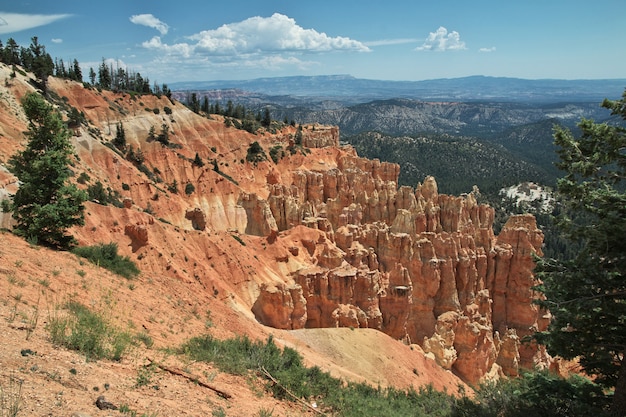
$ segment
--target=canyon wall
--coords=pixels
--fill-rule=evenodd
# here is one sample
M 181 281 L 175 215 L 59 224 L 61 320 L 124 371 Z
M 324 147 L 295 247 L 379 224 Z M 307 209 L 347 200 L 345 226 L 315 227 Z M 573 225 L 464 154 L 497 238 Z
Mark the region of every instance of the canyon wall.
M 320 239 L 301 243 L 315 260 L 314 266 L 295 271 L 285 285 L 262 287 L 254 309 L 258 319 L 266 325 L 287 329 L 329 327 L 364 327 L 378 329 L 395 338 L 419 345 L 444 368 L 452 369 L 468 382 L 475 383 L 492 371 L 516 375 L 520 368 L 546 364 L 548 358 L 540 347 L 519 342 L 525 336 L 546 328 L 545 314 L 531 301 L 538 296 L 532 289 L 538 283 L 533 274 L 533 254 L 541 255 L 543 236 L 531 215 L 512 216 L 497 237 L 493 231 L 494 210 L 489 206 L 478 204 L 474 193 L 458 196 L 438 194 L 436 180 L 430 176 L 415 188 L 397 186 L 399 167 L 393 164 L 363 159 L 353 155 L 345 155 L 337 160 L 337 167 L 326 171 L 299 170 L 294 173 L 292 184 L 271 184 L 268 205 L 279 232 L 303 225 L 320 230 Z M 268 216 L 264 206 L 264 215 L 248 215 L 248 222 Z

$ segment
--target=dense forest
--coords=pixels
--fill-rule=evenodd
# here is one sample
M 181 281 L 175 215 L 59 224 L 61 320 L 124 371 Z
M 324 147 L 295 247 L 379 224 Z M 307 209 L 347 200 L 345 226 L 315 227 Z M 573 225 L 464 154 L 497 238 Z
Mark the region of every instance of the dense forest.
M 354 146 L 359 154 L 367 158 L 374 158 L 399 164 L 401 166 L 399 184 L 414 186 L 430 174 L 436 178 L 441 192 L 448 194 L 458 194 L 470 192 L 475 184 L 483 194 L 497 195 L 501 188 L 524 181 L 547 182 L 549 178 L 545 171 L 540 167 L 517 157 L 501 146 L 469 137 L 440 134 L 429 134 L 412 137 L 408 136 L 395 137 L 375 132 L 367 132 L 341 139 Z

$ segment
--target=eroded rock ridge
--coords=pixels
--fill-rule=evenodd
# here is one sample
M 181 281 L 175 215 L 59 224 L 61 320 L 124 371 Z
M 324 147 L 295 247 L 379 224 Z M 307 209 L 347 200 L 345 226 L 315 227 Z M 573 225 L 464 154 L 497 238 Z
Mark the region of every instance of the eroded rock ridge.
M 278 285 L 262 286 L 254 310 L 259 320 L 269 326 L 290 329 L 326 327 L 363 327 L 379 329 L 395 338 L 418 344 L 444 368 L 453 369 L 467 381 L 475 383 L 490 372 L 501 371 L 509 375 L 516 375 L 520 367 L 530 367 L 546 362 L 545 352 L 536 346 L 521 343 L 520 339 L 546 326 L 545 313 L 532 303 L 537 295 L 531 288 L 538 284 L 533 274 L 533 253 L 540 255 L 543 236 L 531 215 L 512 216 L 497 237 L 493 231 L 494 210 L 489 206 L 478 204 L 474 192 L 461 196 L 438 194 L 436 180 L 430 176 L 415 188 L 397 187 L 398 165 L 346 155 L 338 159 L 336 168 L 323 171 L 299 170 L 294 173 L 292 185 L 270 184 L 269 207 L 277 228 L 282 231 L 301 225 L 320 230 L 318 239 L 301 242 L 314 260 L 314 265 L 294 271 L 290 281 Z M 269 215 L 263 206 L 263 216 L 249 216 L 248 221 Z

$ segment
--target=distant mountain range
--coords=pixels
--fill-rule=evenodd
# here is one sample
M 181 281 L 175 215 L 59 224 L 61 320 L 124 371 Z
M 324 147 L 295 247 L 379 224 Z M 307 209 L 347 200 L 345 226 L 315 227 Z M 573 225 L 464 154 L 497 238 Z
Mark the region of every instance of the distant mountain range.
M 231 94 L 239 93 L 248 96 L 254 93 L 273 97 L 276 103 L 276 96 L 287 96 L 294 99 L 303 98 L 316 101 L 333 100 L 353 104 L 382 99 L 399 98 L 440 101 L 472 101 L 476 100 L 530 102 L 577 102 L 586 101 L 601 102 L 604 98 L 619 99 L 626 86 L 626 79 L 580 80 L 545 79 L 536 80 L 501 77 L 475 76 L 447 79 L 438 79 L 419 81 L 393 81 L 362 79 L 347 75 L 329 75 L 327 76 L 302 76 L 263 78 L 248 80 L 229 80 L 182 82 L 173 83 L 168 87 L 175 91 L 232 90 Z

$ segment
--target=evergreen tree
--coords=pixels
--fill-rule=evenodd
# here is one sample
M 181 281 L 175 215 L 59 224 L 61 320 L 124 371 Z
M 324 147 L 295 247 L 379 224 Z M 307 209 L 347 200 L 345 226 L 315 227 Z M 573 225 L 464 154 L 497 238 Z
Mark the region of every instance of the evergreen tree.
M 31 44 L 29 48 L 30 54 L 32 58 L 32 63 L 29 69 L 34 73 L 40 84 L 41 88 L 45 93 L 47 90 L 47 83 L 48 77 L 52 75 L 54 70 L 54 63 L 51 56 L 45 51 L 45 46 L 39 44 L 37 36 L 36 37 L 31 38 Z
M 563 213 L 575 213 L 570 218 L 563 214 L 559 219 L 559 225 L 571 240 L 581 244 L 582 249 L 573 260 L 541 260 L 538 265 L 539 275 L 544 283 L 541 289 L 547 298 L 543 306 L 549 308 L 553 316 L 548 331 L 537 335 L 538 341 L 547 345 L 550 352 L 568 359 L 577 358 L 586 373 L 595 376 L 596 381 L 614 389 L 612 414 L 622 416 L 626 409 L 626 155 L 626 128 L 584 120 L 578 124 L 582 136 L 576 140 L 568 129 L 556 128 L 554 137 L 560 160 L 558 167 L 565 171 L 565 176 L 558 181 L 558 191 L 568 209 Z M 620 101 L 605 100 L 601 105 L 626 120 L 626 91 Z
M 79 112 L 75 107 L 71 107 L 68 113 L 68 121 L 67 123 L 68 127 L 75 128 L 80 127 L 81 123 L 85 121 L 85 116 L 83 112 Z
M 168 126 L 165 122 L 162 126 L 161 132 L 160 134 L 157 138 L 157 140 L 165 146 L 169 146 L 169 128 Z
M 8 65 L 21 65 L 19 54 L 19 46 L 13 38 L 9 38 L 5 47 L 4 52 L 4 62 Z
M 192 164 L 195 166 L 199 167 L 203 167 L 204 165 L 204 163 L 198 153 L 196 151 L 195 157 Z
M 303 132 L 302 125 L 299 125 L 296 132 L 295 139 L 294 141 L 296 146 L 298 146 L 302 145 L 303 136 Z
M 79 82 L 83 82 L 82 70 L 77 59 L 73 59 L 73 67 L 72 75 L 71 79 Z
M 104 57 L 100 66 L 99 65 L 98 76 L 98 84 L 101 88 L 106 89 L 110 89 L 112 80 L 111 72 L 106 64 Z
M 227 103 L 226 111 L 224 115 L 226 116 L 233 117 L 234 111 L 234 105 L 232 101 L 233 100 L 228 100 Z
M 56 77 L 62 78 L 66 78 L 67 76 L 67 72 L 64 64 L 63 59 L 55 59 L 55 63 L 54 68 L 55 66 L 54 72 Z
M 86 194 L 68 182 L 71 172 L 69 168 L 72 146 L 69 140 L 69 134 L 60 114 L 55 110 L 37 94 L 31 93 L 23 97 L 22 104 L 29 123 L 26 135 L 29 141 L 25 149 L 12 157 L 8 162 L 12 171 L 20 180 L 22 184 L 16 193 L 11 208 L 16 222 L 15 233 L 53 247 L 67 248 L 74 243 L 74 238 L 66 234 L 66 230 L 72 226 L 84 224 L 83 203 L 86 199 Z
M 264 115 L 262 120 L 262 124 L 265 128 L 269 128 L 271 125 L 271 121 L 272 121 L 270 112 L 269 108 L 266 107 L 264 111 Z
M 126 149 L 126 144 L 125 131 L 122 122 L 119 122 L 116 127 L 116 135 L 114 139 L 113 140 L 113 145 L 120 150 L 123 151 Z
M 95 85 L 96 79 L 96 74 L 92 67 L 90 67 L 89 74 L 89 79 L 92 86 Z
M 199 113 L 200 109 L 200 104 L 196 93 L 192 93 L 189 101 L 189 105 L 192 111 L 196 113 Z
M 167 84 L 163 84 L 162 87 L 162 92 L 167 98 L 171 100 L 172 94 L 172 93 Z

